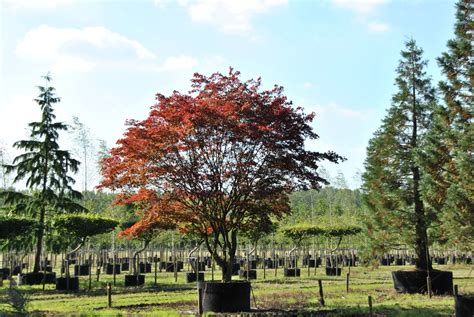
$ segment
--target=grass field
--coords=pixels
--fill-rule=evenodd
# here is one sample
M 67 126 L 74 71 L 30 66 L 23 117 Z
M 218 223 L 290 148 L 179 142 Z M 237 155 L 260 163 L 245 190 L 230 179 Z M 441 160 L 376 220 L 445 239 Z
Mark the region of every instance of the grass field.
M 369 315 L 368 296 L 372 296 L 374 315 L 379 316 L 449 316 L 454 314 L 454 301 L 452 296 L 437 296 L 430 298 L 425 295 L 401 295 L 394 291 L 390 271 L 409 268 L 408 266 L 402 267 L 391 266 L 373 269 L 364 267 L 351 268 L 349 292 L 346 292 L 346 275 L 348 271 L 345 267 L 341 277 L 333 278 L 325 277 L 323 268 L 311 269 L 310 277 L 306 268 L 301 268 L 301 277 L 283 278 L 283 271 L 279 269 L 275 278 L 275 270 L 266 270 L 266 278 L 263 280 L 263 270 L 258 270 L 258 279 L 252 282 L 252 309 L 259 312 L 286 313 L 320 312 L 326 316 L 358 316 Z M 95 281 L 93 275 L 92 290 L 88 290 L 88 277 L 81 277 L 81 291 L 68 293 L 56 291 L 53 285 L 46 285 L 44 292 L 41 286 L 18 286 L 20 294 L 28 298 L 28 315 L 39 316 L 129 316 L 138 315 L 161 316 L 195 315 L 197 305 L 197 295 L 196 284 L 185 284 L 185 273 L 178 273 L 178 283 L 174 282 L 173 273 L 158 273 L 157 286 L 154 285 L 154 274 L 146 274 L 146 286 L 135 288 L 123 288 L 123 275 L 117 275 L 116 285 L 113 289 L 112 308 L 107 308 L 106 284 L 113 281 L 111 275 L 101 275 L 99 283 Z M 438 268 L 452 271 L 454 275 L 454 284 L 458 285 L 460 294 L 474 294 L 474 274 L 472 265 L 447 265 Z M 14 316 L 8 291 L 10 282 L 4 280 L 4 285 L 0 289 L 0 316 Z M 322 307 L 319 302 L 318 278 L 323 281 L 324 298 L 326 306 Z M 211 280 L 211 272 L 206 272 L 206 280 Z

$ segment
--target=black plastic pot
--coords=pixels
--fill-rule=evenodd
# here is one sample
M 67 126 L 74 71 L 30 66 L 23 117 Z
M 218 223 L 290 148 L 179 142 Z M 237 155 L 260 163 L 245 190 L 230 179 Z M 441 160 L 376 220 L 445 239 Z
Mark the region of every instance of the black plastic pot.
M 196 270 L 196 267 L 198 267 L 198 271 L 205 271 L 206 267 L 205 262 L 201 261 L 198 262 L 194 260 L 195 261 L 191 261 L 190 264 L 193 270 Z
M 151 263 L 139 263 L 139 273 L 151 273 Z
M 77 276 L 88 276 L 90 271 L 90 266 L 85 264 L 83 265 L 75 265 L 74 268 L 74 275 Z
M 284 271 L 284 276 L 287 277 L 299 277 L 300 275 L 300 268 L 285 268 Z
M 446 263 L 446 258 L 442 257 L 440 257 L 436 259 L 436 263 L 439 265 L 445 265 Z
M 32 272 L 24 274 L 21 276 L 22 282 L 22 284 L 27 285 L 37 285 L 42 284 L 43 280 L 43 272 L 33 273 L 35 272 Z M 56 273 L 52 272 L 54 273 L 46 273 L 45 280 L 45 284 L 55 284 L 56 282 Z
M 174 263 L 172 262 L 167 262 L 166 265 L 166 272 L 174 272 Z M 181 270 L 179 263 L 177 263 L 177 272 L 180 272 Z
M 206 282 L 199 282 L 198 287 L 202 295 L 202 312 L 246 312 L 250 311 L 250 290 L 251 286 L 250 282 L 246 281 L 218 282 L 216 281 L 210 281 Z
M 77 277 L 69 277 L 69 289 L 67 287 L 67 278 L 65 277 L 61 277 L 56 279 L 56 290 L 69 290 L 75 291 L 79 290 L 79 278 Z
M 390 259 L 385 257 L 380 259 L 380 264 L 383 266 L 389 266 L 390 264 Z
M 21 266 L 15 266 L 13 269 L 13 274 L 11 275 L 15 276 L 21 273 L 21 270 L 22 272 Z
M 189 272 L 187 273 L 186 274 L 186 282 L 189 283 L 196 282 L 196 273 L 194 272 Z M 204 272 L 199 272 L 198 275 L 198 280 L 200 281 L 204 281 Z
M 401 258 L 396 258 L 395 261 L 395 265 L 401 266 L 399 265 L 405 265 L 404 260 Z
M 130 267 L 130 263 L 128 262 L 125 262 L 121 263 L 121 270 L 124 271 L 129 271 Z
M 269 269 L 271 269 L 275 268 L 275 262 L 271 259 L 266 259 L 265 262 L 265 267 Z
M 326 267 L 326 275 L 329 276 L 340 276 L 341 274 L 342 269 L 337 267 Z
M 1 268 L 0 271 L 0 277 L 5 280 L 6 279 L 10 276 L 10 268 Z
M 458 295 L 456 296 L 455 297 L 455 316 L 458 317 L 470 317 L 474 316 L 474 297 L 472 296 L 462 296 Z
M 135 286 L 139 286 L 144 284 L 145 282 L 145 275 L 125 275 L 124 286 L 126 287 Z
M 232 275 L 239 275 L 240 265 L 239 263 L 234 263 L 232 269 Z
M 106 266 L 106 274 L 112 274 L 114 273 L 113 270 L 114 265 L 110 263 L 107 263 Z M 119 264 L 115 264 L 115 274 L 121 274 L 121 265 Z
M 249 279 L 257 279 L 257 271 L 255 270 L 250 270 L 249 273 Z M 239 277 L 243 279 L 247 279 L 247 270 L 239 270 Z
M 392 272 L 392 276 L 395 290 L 399 293 L 408 293 L 412 294 L 419 293 L 427 293 L 427 270 L 416 270 L 414 271 L 396 271 Z M 453 276 L 452 272 L 446 271 L 432 270 L 430 273 L 432 294 L 439 295 L 452 295 L 453 291 Z

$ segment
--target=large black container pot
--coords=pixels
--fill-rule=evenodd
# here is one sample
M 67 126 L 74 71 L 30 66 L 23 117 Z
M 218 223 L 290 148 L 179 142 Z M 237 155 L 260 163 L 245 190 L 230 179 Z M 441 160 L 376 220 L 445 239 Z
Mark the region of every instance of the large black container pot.
M 174 272 L 174 263 L 172 262 L 167 262 L 166 265 L 166 272 Z M 175 271 L 180 272 L 181 270 L 181 269 L 179 264 L 177 261 L 177 270 Z
M 82 265 L 75 265 L 74 268 L 74 275 L 77 276 L 88 276 L 90 272 L 90 266 L 86 264 Z
M 255 270 L 250 270 L 249 273 L 249 279 L 257 279 L 257 271 Z M 243 279 L 247 279 L 247 270 L 239 270 L 239 277 Z
M 139 263 L 139 273 L 151 273 L 151 263 Z
M 392 276 L 395 290 L 399 293 L 408 293 L 412 294 L 419 293 L 427 293 L 427 270 L 416 270 L 414 271 L 396 271 L 392 272 Z M 438 295 L 451 295 L 453 292 L 453 276 L 452 272 L 446 271 L 432 270 L 430 273 L 431 282 L 432 286 L 431 287 L 433 294 Z
M 24 274 L 21 276 L 22 282 L 22 284 L 27 285 L 38 285 L 43 283 L 43 272 L 33 273 L 35 272 L 31 272 L 29 273 Z M 55 284 L 56 282 L 56 273 L 52 272 L 54 273 L 46 273 L 45 280 L 45 284 Z
M 186 282 L 189 283 L 196 282 L 196 273 L 194 272 L 189 272 L 187 273 L 186 274 Z M 199 281 L 204 281 L 204 272 L 199 272 L 197 277 Z
M 232 275 L 239 275 L 240 265 L 239 263 L 234 263 L 232 269 Z
M 144 284 L 145 282 L 145 275 L 141 275 L 141 274 L 139 275 L 125 275 L 125 279 L 124 284 L 125 287 L 135 286 L 139 286 Z
M 13 271 L 12 275 L 15 276 L 21 273 L 22 269 L 21 266 L 16 266 L 13 268 Z
M 390 264 L 390 259 L 386 257 L 380 259 L 380 264 L 383 266 L 389 266 Z
M 75 291 L 79 290 L 79 277 L 69 277 L 69 289 L 67 286 L 67 278 L 65 277 L 61 277 L 56 279 L 56 290 L 70 290 Z
M 299 277 L 300 275 L 300 268 L 285 268 L 284 271 L 284 276 L 287 277 Z
M 195 261 L 191 261 L 190 263 L 193 270 L 196 270 L 196 266 L 198 270 L 199 271 L 205 271 L 206 269 L 206 263 L 204 261 L 200 261 L 198 262 L 194 260 Z
M 107 263 L 106 266 L 106 274 L 112 274 L 114 273 L 113 271 L 114 265 L 110 263 Z M 115 274 L 121 274 L 121 265 L 119 264 L 115 264 L 115 270 Z
M 271 259 L 266 259 L 265 262 L 265 267 L 268 269 L 274 269 L 275 267 L 275 263 L 277 262 L 275 262 Z
M 342 271 L 341 268 L 337 267 L 326 267 L 326 275 L 329 276 L 340 276 Z
M 0 277 L 5 280 L 6 279 L 10 276 L 10 268 L 1 268 L 0 271 Z
M 356 266 L 355 262 L 355 258 L 345 258 L 344 261 L 344 265 L 350 267 L 354 267 Z
M 206 282 L 199 282 L 198 287 L 202 295 L 202 312 L 246 312 L 250 311 L 250 294 L 251 284 L 247 281 L 237 281 L 227 282 L 210 281 Z
M 125 262 L 121 263 L 121 270 L 124 271 L 129 271 L 130 267 L 130 263 L 128 262 Z
M 458 317 L 470 317 L 474 316 L 474 297 L 470 296 L 472 297 L 463 296 L 457 295 L 459 296 L 455 296 L 455 316 Z
M 396 258 L 395 261 L 395 265 L 401 266 L 399 265 L 405 265 L 405 263 L 404 259 L 400 258 Z
M 436 258 L 436 263 L 439 265 L 445 265 L 446 263 L 446 258 L 444 257 L 440 257 Z

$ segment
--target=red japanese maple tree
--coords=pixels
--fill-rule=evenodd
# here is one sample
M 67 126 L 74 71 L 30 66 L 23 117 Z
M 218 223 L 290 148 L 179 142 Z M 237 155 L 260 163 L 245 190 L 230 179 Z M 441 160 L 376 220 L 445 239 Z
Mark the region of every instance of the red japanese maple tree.
M 318 139 L 309 124 L 314 119 L 314 114 L 305 115 L 300 107 L 295 108 L 283 93 L 283 87 L 275 86 L 270 90 L 261 90 L 261 79 L 241 81 L 239 72 L 230 69 L 229 74 L 214 73 L 209 77 L 196 73 L 192 79 L 192 88 L 187 95 L 175 91 L 168 97 L 161 94 L 156 95 L 157 103 L 152 107 L 148 118 L 142 121 L 130 120 L 127 132 L 103 163 L 103 179 L 101 186 L 122 192 L 121 202 L 147 202 L 148 211 L 142 222 L 145 228 L 147 222 L 162 219 L 180 224 L 188 231 L 201 237 L 210 253 L 222 270 L 222 280 L 231 281 L 232 266 L 237 246 L 237 233 L 251 229 L 257 222 L 280 218 L 290 212 L 288 193 L 296 189 L 319 188 L 325 181 L 317 172 L 319 161 L 326 160 L 336 163 L 344 159 L 334 152 L 320 153 L 306 150 L 304 146 L 305 139 Z

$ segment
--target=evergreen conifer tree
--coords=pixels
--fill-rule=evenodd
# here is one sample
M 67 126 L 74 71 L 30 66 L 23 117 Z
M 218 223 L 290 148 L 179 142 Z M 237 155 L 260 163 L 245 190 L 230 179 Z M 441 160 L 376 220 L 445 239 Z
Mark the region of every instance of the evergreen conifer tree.
M 51 78 L 49 74 L 43 77 L 46 81 L 46 85 L 38 87 L 40 93 L 36 101 L 41 109 L 41 121 L 28 123 L 31 130 L 30 139 L 15 142 L 14 147 L 25 152 L 13 160 L 12 165 L 6 165 L 6 171 L 10 173 L 15 172 L 14 183 L 26 179 L 26 186 L 30 191 L 30 195 L 13 191 L 6 191 L 1 194 L 5 199 L 6 204 L 15 205 L 17 210 L 22 209 L 37 219 L 39 225 L 35 235 L 36 239 L 35 258 L 33 272 L 39 272 L 44 237 L 47 218 L 49 214 L 70 211 L 86 211 L 83 207 L 74 201 L 82 199 L 82 195 L 70 186 L 76 181 L 68 174 L 77 172 L 80 163 L 71 157 L 70 152 L 60 149 L 58 142 L 59 132 L 67 130 L 67 126 L 63 123 L 54 121 L 56 117 L 52 106 L 61 100 L 56 96 L 54 87 L 49 86 Z
M 420 153 L 424 146 L 426 130 L 430 129 L 432 113 L 436 103 L 435 91 L 425 71 L 427 62 L 422 59 L 422 49 L 417 46 L 415 40 L 409 40 L 401 54 L 402 58 L 396 71 L 398 75 L 396 79 L 397 93 L 393 95 L 391 106 L 381 126 L 369 143 L 365 165 L 364 186 L 367 204 L 372 214 L 372 219 L 369 223 L 368 230 L 374 241 L 380 244 L 389 242 L 393 243 L 398 238 L 401 243 L 406 243 L 414 246 L 417 259 L 416 264 L 417 269 L 431 269 L 428 252 L 428 240 L 427 231 L 433 218 L 431 214 L 426 210 L 421 191 L 421 185 L 422 171 L 420 165 Z
M 472 125 L 474 110 L 474 3 L 470 0 L 460 0 L 457 4 L 455 31 L 455 38 L 447 42 L 448 49 L 437 61 L 446 79 L 439 84 L 440 91 L 444 102 L 443 106 L 439 107 L 433 121 L 433 126 L 428 135 L 424 159 L 424 170 L 423 189 L 430 208 L 438 213 L 442 214 L 440 224 L 441 232 L 440 237 L 443 242 L 449 242 L 469 248 L 474 242 L 474 187 L 473 183 L 474 169 L 474 159 L 473 155 L 474 141 L 474 132 Z

